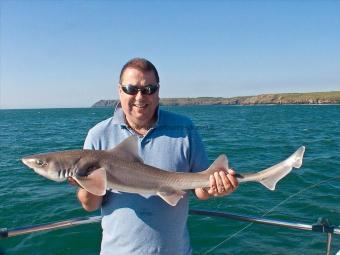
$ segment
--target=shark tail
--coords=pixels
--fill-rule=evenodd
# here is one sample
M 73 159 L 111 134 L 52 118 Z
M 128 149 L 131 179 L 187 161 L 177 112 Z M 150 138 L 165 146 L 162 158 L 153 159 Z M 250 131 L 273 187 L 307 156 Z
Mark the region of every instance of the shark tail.
M 302 164 L 303 156 L 305 151 L 305 147 L 301 146 L 299 149 L 288 158 L 282 162 L 274 166 L 260 172 L 259 173 L 259 174 L 271 171 L 273 173 L 269 175 L 263 174 L 264 178 L 261 178 L 261 179 L 257 181 L 270 190 L 275 190 L 276 186 L 277 183 L 284 177 L 294 168 L 300 168 Z M 277 171 L 273 170 L 277 167 Z
M 292 160 L 294 160 L 294 162 L 293 167 L 296 168 L 300 168 L 302 166 L 304 151 L 305 153 L 305 146 L 301 146 L 295 153 L 291 155 Z
M 282 178 L 279 179 L 267 178 L 258 182 L 260 183 L 265 187 L 268 189 L 273 191 L 274 190 L 275 190 L 277 182 Z

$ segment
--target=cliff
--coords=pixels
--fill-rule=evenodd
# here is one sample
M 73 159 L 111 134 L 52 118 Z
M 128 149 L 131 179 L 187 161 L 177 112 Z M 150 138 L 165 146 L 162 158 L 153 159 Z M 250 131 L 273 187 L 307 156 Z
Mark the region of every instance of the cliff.
M 331 92 L 322 92 L 300 93 L 289 93 L 271 94 L 267 94 L 252 96 L 234 97 L 230 98 L 216 97 L 208 97 L 186 98 L 164 98 L 160 99 L 160 105 L 214 105 L 218 104 L 229 105 L 245 105 L 268 104 L 340 104 L 340 91 L 335 91 Z M 101 100 L 92 105 L 92 107 L 112 107 L 118 100 Z

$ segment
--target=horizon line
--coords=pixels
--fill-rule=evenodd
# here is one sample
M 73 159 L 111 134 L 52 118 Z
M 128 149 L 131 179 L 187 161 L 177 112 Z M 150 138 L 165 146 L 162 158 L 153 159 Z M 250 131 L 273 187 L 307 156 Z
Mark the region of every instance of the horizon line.
M 219 96 L 212 96 L 184 97 L 161 97 L 160 100 L 163 99 L 188 99 L 209 98 L 216 98 L 231 99 L 236 98 L 253 97 L 267 95 L 291 94 L 303 94 L 324 93 L 335 93 L 340 92 L 340 90 L 334 90 L 330 91 L 325 91 L 303 92 L 294 92 L 272 93 L 266 93 L 254 95 L 244 96 L 223 97 Z M 82 109 L 93 108 L 93 105 L 98 102 L 103 100 L 106 101 L 116 101 L 120 99 L 118 98 L 116 99 L 100 99 L 96 101 L 96 102 L 89 106 L 52 106 L 38 107 L 40 106 L 35 107 L 19 108 L 4 108 L 0 107 L 0 110 L 29 110 L 50 109 Z M 315 104 L 318 105 L 328 105 L 326 104 Z M 332 105 L 338 105 L 336 104 L 329 104 Z M 303 105 L 308 105 L 306 104 L 300 104 Z M 288 104 L 283 104 L 286 105 L 290 105 Z M 300 105 L 298 104 L 293 104 L 296 105 Z M 310 105 L 314 105 L 312 104 L 307 104 Z

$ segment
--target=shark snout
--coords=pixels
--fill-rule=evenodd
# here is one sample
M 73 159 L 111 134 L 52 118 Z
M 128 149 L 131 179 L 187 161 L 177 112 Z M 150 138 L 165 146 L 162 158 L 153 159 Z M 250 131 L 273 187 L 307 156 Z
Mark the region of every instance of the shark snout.
M 48 163 L 45 159 L 38 157 L 25 157 L 20 160 L 27 166 L 27 167 L 32 169 L 32 170 L 38 174 L 47 178 L 55 181 L 60 182 L 66 179 L 66 177 L 61 175 L 58 175 L 63 171 L 59 171 L 55 169 L 50 167 Z
M 26 157 L 25 157 L 21 159 L 22 163 L 31 168 L 32 168 L 33 165 L 35 161 L 35 159 Z

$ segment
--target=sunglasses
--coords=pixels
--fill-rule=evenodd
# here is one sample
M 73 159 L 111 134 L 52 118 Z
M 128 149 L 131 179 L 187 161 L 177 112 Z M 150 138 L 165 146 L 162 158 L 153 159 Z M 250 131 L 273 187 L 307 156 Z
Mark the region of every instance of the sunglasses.
M 151 84 L 141 87 L 136 86 L 128 84 L 129 85 L 122 85 L 121 83 L 121 87 L 124 92 L 129 95 L 135 95 L 140 91 L 142 95 L 151 95 L 155 93 L 158 90 L 159 86 L 158 84 Z

